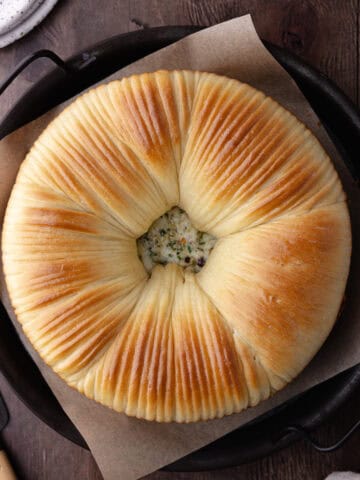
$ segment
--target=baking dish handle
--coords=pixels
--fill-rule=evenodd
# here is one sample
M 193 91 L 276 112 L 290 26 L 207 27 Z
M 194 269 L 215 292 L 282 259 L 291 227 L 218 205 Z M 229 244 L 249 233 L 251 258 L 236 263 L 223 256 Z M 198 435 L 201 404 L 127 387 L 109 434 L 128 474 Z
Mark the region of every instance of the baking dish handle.
M 286 436 L 292 434 L 296 434 L 298 438 L 301 438 L 311 445 L 314 449 L 320 452 L 327 453 L 332 452 L 338 449 L 343 446 L 346 441 L 354 434 L 356 430 L 360 428 L 360 420 L 358 420 L 339 440 L 332 444 L 327 446 L 322 445 L 312 438 L 309 432 L 305 428 L 298 425 L 292 425 L 286 428 L 281 434 L 280 438 L 278 440 L 282 439 Z
M 84 53 L 81 63 L 75 67 L 68 64 L 52 51 L 44 49 L 32 53 L 19 62 L 5 80 L 0 83 L 0 96 L 12 82 L 25 68 L 36 60 L 40 58 L 46 58 L 50 60 L 63 70 L 67 74 L 73 75 L 75 74 L 91 63 L 96 60 L 96 56 Z

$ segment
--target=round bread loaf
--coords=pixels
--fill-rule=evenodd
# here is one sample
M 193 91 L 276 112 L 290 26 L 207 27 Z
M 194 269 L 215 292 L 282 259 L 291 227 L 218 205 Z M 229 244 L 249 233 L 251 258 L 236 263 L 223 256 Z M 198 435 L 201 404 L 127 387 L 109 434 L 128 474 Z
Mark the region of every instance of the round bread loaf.
M 218 75 L 189 71 L 160 71 L 126 78 L 96 88 L 78 98 L 55 119 L 38 138 L 21 166 L 7 209 L 3 230 L 3 262 L 8 290 L 19 322 L 38 353 L 66 382 L 90 398 L 121 412 L 147 420 L 189 422 L 221 417 L 258 404 L 296 377 L 322 345 L 337 318 L 348 276 L 351 248 L 351 230 L 344 192 L 332 163 L 314 136 L 296 118 L 270 98 L 246 84 Z M 198 272 L 175 261 L 159 262 L 148 272 L 139 256 L 137 240 L 146 233 L 156 220 L 177 205 L 186 213 L 193 227 L 215 239 L 208 258 L 201 262 Z

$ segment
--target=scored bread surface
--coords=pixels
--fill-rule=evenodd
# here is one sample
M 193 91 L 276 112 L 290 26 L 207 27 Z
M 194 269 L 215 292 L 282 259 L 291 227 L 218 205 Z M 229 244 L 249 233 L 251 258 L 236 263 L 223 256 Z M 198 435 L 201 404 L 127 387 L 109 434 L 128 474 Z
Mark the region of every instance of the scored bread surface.
M 3 230 L 3 261 L 7 287 L 19 322 L 40 356 L 69 384 L 87 396 L 120 412 L 148 420 L 187 422 L 221 417 L 257 404 L 295 378 L 323 344 L 335 321 L 343 298 L 349 268 L 351 245 L 350 222 L 343 189 L 333 165 L 314 136 L 291 114 L 268 97 L 248 85 L 214 74 L 186 71 L 159 71 L 115 81 L 88 91 L 64 110 L 38 138 L 21 166 L 7 209 Z M 156 266 L 149 277 L 137 255 L 136 241 L 157 218 L 176 205 L 185 210 L 194 226 L 219 238 L 204 267 L 197 275 L 174 264 Z

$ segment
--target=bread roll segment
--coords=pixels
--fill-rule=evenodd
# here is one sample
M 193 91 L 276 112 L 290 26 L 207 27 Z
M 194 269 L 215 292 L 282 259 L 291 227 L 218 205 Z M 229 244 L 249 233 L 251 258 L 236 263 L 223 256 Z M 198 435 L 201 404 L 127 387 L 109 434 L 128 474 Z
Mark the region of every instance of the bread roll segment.
M 215 247 L 202 271 L 198 275 L 198 282 L 234 331 L 234 335 L 245 342 L 268 374 L 271 387 L 277 390 L 293 379 L 309 362 L 325 339 L 333 326 L 343 297 L 349 266 L 351 243 L 349 217 L 340 203 L 312 210 L 305 214 L 289 215 L 265 224 L 221 239 Z
M 296 118 L 271 99 L 248 85 L 211 74 L 204 74 L 199 84 L 193 107 L 188 139 L 179 175 L 180 185 L 180 205 L 189 215 L 199 229 L 220 237 L 269 221 L 281 215 L 304 211 L 319 205 L 325 205 L 344 200 L 344 194 L 336 173 L 329 159 L 317 140 Z
M 344 192 L 334 167 L 317 140 L 297 119 L 270 98 L 246 84 L 209 73 L 185 71 L 157 71 L 115 81 L 88 91 L 64 110 L 41 134 L 22 164 L 7 207 L 2 235 L 3 263 L 7 287 L 19 322 L 38 353 L 67 383 L 90 398 L 127 415 L 162 422 L 190 422 L 219 418 L 257 404 L 290 382 L 306 366 L 327 337 L 337 317 L 344 294 L 351 256 L 351 228 Z M 155 266 L 149 276 L 139 258 L 136 241 L 162 215 L 176 205 L 186 211 L 194 227 L 218 238 L 204 267 L 197 274 L 174 263 Z

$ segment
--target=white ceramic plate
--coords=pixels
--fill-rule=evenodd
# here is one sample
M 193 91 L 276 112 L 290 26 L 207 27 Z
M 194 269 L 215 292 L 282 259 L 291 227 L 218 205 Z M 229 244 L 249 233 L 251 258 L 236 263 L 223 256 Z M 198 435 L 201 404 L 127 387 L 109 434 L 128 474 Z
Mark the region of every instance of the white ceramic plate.
M 6 46 L 27 34 L 32 29 L 40 23 L 48 14 L 57 2 L 57 0 L 0 0 L 0 49 Z

